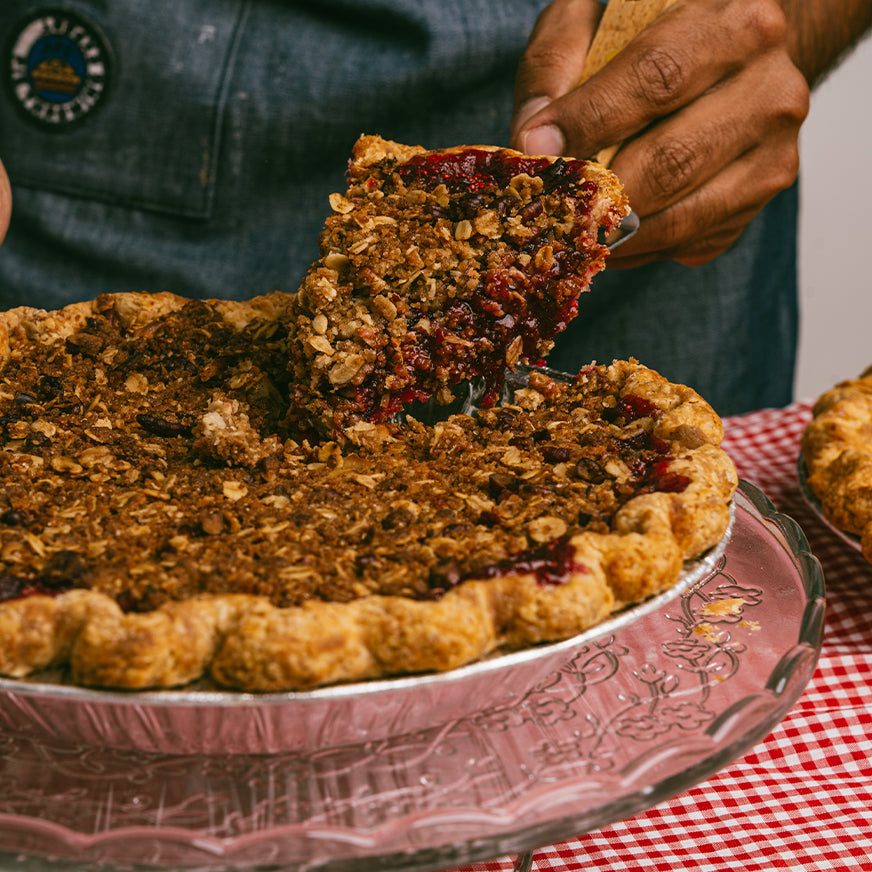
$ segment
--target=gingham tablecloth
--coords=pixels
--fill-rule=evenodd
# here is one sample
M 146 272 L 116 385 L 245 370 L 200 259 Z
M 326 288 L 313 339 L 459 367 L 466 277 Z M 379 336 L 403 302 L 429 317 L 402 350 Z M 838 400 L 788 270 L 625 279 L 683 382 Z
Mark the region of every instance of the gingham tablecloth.
M 532 869 L 607 872 L 644 869 L 656 872 L 726 872 L 785 869 L 795 872 L 830 872 L 834 870 L 872 870 L 872 567 L 819 520 L 803 500 L 796 477 L 800 435 L 810 416 L 810 403 L 797 403 L 782 410 L 765 410 L 726 420 L 725 446 L 736 463 L 741 477 L 758 486 L 780 510 L 799 522 L 824 570 L 827 587 L 826 637 L 817 670 L 806 691 L 780 725 L 765 740 L 716 776 L 667 802 L 627 820 L 536 851 Z M 505 872 L 513 867 L 512 857 L 463 867 L 461 872 Z

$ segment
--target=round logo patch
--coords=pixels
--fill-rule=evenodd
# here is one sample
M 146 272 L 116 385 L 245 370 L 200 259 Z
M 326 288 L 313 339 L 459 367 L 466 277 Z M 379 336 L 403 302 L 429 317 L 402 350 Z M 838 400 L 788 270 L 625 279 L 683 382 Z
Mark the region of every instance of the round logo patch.
M 17 26 L 9 46 L 7 79 L 14 100 L 28 117 L 41 125 L 58 130 L 66 129 L 80 122 L 95 110 L 105 98 L 111 70 L 111 57 L 108 43 L 97 26 L 80 15 L 65 9 L 43 9 L 30 16 Z

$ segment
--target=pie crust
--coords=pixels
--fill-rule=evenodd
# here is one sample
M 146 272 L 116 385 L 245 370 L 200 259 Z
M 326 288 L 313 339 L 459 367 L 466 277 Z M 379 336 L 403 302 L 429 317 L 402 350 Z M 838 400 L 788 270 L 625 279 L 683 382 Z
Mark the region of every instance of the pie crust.
M 872 561 L 872 367 L 856 378 L 841 382 L 820 396 L 812 408 L 812 419 L 805 429 L 802 440 L 802 456 L 807 468 L 807 484 L 818 499 L 824 516 L 838 529 L 859 537 L 862 551 L 867 560 Z

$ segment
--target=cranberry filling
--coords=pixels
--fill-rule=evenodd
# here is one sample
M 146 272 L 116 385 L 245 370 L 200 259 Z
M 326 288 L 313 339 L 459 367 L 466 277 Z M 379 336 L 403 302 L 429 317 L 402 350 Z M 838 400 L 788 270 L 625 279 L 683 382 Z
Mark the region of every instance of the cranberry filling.
M 467 149 L 457 153 L 417 155 L 396 169 L 404 184 L 432 188 L 443 183 L 451 193 L 469 192 L 474 193 L 494 186 L 505 187 L 512 178 L 522 173 L 543 178 L 545 192 L 568 190 L 572 186 L 581 183 L 585 191 L 593 190 L 583 180 L 584 161 L 568 161 L 562 158 L 552 162 L 543 158 L 510 156 L 503 153 L 476 149 Z
M 655 464 L 653 472 L 649 479 L 654 491 L 672 493 L 681 493 L 686 489 L 690 482 L 689 477 L 682 474 L 668 471 L 668 461 L 659 464 Z
M 495 578 L 511 574 L 533 574 L 538 584 L 542 586 L 564 584 L 573 572 L 585 574 L 588 570 L 586 566 L 573 560 L 574 551 L 571 545 L 569 536 L 564 536 L 539 546 L 510 556 L 490 566 L 464 574 L 457 570 L 449 574 L 441 573 L 431 578 L 430 598 L 439 598 L 449 589 L 466 580 L 475 579 Z
M 31 579 L 18 577 L 9 574 L 5 574 L 0 577 L 0 603 L 16 599 L 37 595 L 56 596 L 73 586 L 73 582 L 48 576 Z
M 409 320 L 411 327 L 407 341 L 402 346 L 401 375 L 409 386 L 399 393 L 391 396 L 387 404 L 379 406 L 380 392 L 375 382 L 380 377 L 373 373 L 372 384 L 364 383 L 354 395 L 369 419 L 377 422 L 387 420 L 407 402 L 427 399 L 431 393 L 432 372 L 439 370 L 449 385 L 480 375 L 484 377 L 487 391 L 483 404 L 487 408 L 497 398 L 507 367 L 507 350 L 517 335 L 521 337 L 521 357 L 533 356 L 542 339 L 549 339 L 565 328 L 578 309 L 576 296 L 557 304 L 545 289 L 549 280 L 567 278 L 573 272 L 581 269 L 582 255 L 566 250 L 558 261 L 560 275 L 537 275 L 531 280 L 542 287 L 533 291 L 521 287 L 519 279 L 510 280 L 504 272 L 488 271 L 471 300 L 455 303 L 437 317 L 410 313 Z
M 540 546 L 507 558 L 477 573 L 474 577 L 490 578 L 517 573 L 521 574 L 532 573 L 540 585 L 553 585 L 565 583 L 573 572 L 584 573 L 588 571 L 586 566 L 573 560 L 574 550 L 570 543 L 570 537 L 564 536 Z
M 603 410 L 602 417 L 609 422 L 613 422 L 620 418 L 628 422 L 634 421 L 643 418 L 656 418 L 661 414 L 661 410 L 651 401 L 645 398 L 629 394 L 619 398 L 615 407 Z
M 629 464 L 631 471 L 644 490 L 655 492 L 680 493 L 684 491 L 690 482 L 689 477 L 669 470 L 669 465 L 674 458 L 670 453 L 668 443 L 650 433 L 643 431 L 633 437 L 623 440 L 625 446 L 635 452 L 639 452 L 639 456 L 632 458 Z

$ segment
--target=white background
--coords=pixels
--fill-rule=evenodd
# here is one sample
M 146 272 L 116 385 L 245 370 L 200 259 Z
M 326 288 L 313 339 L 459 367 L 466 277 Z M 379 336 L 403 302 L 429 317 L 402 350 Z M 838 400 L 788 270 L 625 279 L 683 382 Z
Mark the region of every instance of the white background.
M 801 143 L 800 290 L 801 316 L 800 353 L 795 390 L 797 400 L 812 399 L 840 380 L 855 376 L 872 363 L 872 39 L 867 39 L 813 92 L 811 112 L 803 129 Z

